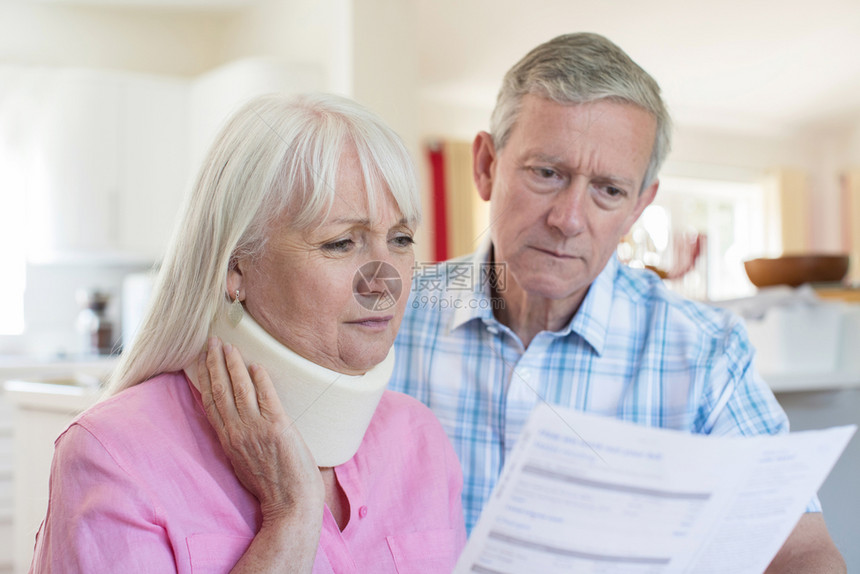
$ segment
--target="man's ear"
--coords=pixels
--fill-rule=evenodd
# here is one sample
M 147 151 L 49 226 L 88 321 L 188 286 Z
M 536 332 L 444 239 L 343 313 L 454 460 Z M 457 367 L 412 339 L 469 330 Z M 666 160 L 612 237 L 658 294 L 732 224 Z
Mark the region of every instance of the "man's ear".
M 482 131 L 477 134 L 473 143 L 472 148 L 473 179 L 480 197 L 485 201 L 489 201 L 491 193 L 494 174 L 496 155 L 495 147 L 492 136 L 488 133 Z

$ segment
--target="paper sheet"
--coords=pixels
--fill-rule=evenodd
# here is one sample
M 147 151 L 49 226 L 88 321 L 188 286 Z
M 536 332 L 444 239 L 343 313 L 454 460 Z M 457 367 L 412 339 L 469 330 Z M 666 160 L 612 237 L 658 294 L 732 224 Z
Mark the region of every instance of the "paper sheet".
M 777 552 L 856 430 L 855 426 L 751 438 L 720 438 L 644 427 L 545 404 L 535 408 L 455 569 L 455 573 L 497 574 L 610 573 L 762 573 Z

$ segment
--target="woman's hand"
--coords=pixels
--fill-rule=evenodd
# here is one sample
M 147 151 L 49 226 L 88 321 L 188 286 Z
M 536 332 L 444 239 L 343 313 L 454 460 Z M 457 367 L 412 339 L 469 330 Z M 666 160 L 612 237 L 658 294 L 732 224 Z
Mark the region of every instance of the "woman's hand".
M 204 409 L 239 480 L 261 502 L 262 526 L 251 546 L 232 572 L 276 572 L 310 572 L 319 540 L 324 508 L 325 491 L 321 475 L 312 456 L 292 421 L 284 411 L 268 374 L 258 364 L 246 368 L 238 349 L 211 338 L 206 352 L 198 360 L 197 373 Z

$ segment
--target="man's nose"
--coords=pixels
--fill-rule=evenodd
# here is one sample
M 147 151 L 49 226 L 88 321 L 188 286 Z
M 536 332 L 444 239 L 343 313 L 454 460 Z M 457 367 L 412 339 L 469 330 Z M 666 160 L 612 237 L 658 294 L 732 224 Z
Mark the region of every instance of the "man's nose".
M 569 237 L 577 235 L 586 227 L 586 206 L 588 198 L 588 182 L 574 179 L 568 187 L 556 194 L 553 198 L 547 218 L 547 224 L 551 227 L 559 230 L 562 235 Z

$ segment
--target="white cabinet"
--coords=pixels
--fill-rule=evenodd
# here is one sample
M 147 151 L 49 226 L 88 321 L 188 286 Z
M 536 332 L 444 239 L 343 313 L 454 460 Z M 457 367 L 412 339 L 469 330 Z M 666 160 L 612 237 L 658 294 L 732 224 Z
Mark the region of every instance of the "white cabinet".
M 324 87 L 323 69 L 311 64 L 289 64 L 260 58 L 235 61 L 192 80 L 94 69 L 0 66 L 0 126 L 2 138 L 21 142 L 16 153 L 25 157 L 26 175 L 22 189 L 11 192 L 26 196 L 26 250 L 30 263 L 85 262 L 151 263 L 160 259 L 174 225 L 184 197 L 218 128 L 232 111 L 249 98 L 260 93 L 314 91 Z
M 193 168 L 189 162 L 188 111 L 188 86 L 185 80 L 162 79 L 140 76 L 129 76 L 123 79 L 123 127 L 120 140 L 121 158 L 118 212 L 120 216 L 117 232 L 118 245 L 124 251 L 137 254 L 149 260 L 159 260 L 166 246 L 185 194 L 191 183 Z
M 35 535 L 47 511 L 49 480 L 54 441 L 65 429 L 75 416 L 96 402 L 98 395 L 96 390 L 77 386 L 31 382 L 6 381 L 5 388 L 8 400 L 13 404 L 15 466 L 14 481 L 13 561 L 15 573 L 26 573 L 32 560 Z
M 29 225 L 28 257 L 33 260 L 49 259 L 61 253 L 92 252 L 114 242 L 115 230 L 112 225 L 116 208 L 119 160 L 118 154 L 120 110 L 120 84 L 112 77 L 94 72 L 58 71 L 49 78 L 50 93 L 43 104 L 32 150 L 28 188 L 33 225 Z
M 32 262 L 87 260 L 157 261 L 165 245 L 188 180 L 187 83 L 182 80 L 95 70 L 66 69 L 45 73 L 48 78 L 39 85 L 50 92 L 42 101 L 29 150 L 27 189 L 30 221 L 28 227 L 28 259 Z
M 266 59 L 254 58 L 232 62 L 193 79 L 187 79 L 93 69 L 0 66 L 0 125 L 5 139 L 16 139 L 15 130 L 29 132 L 20 139 L 26 166 L 25 185 L 12 193 L 26 195 L 27 219 L 25 236 L 28 260 L 32 263 L 148 263 L 157 261 L 164 252 L 184 197 L 218 128 L 232 111 L 249 98 L 260 93 L 315 91 L 325 86 L 322 68 L 309 64 L 287 64 Z
M 95 402 L 100 391 L 95 382 L 104 380 L 117 364 L 115 358 L 99 358 L 88 361 L 46 362 L 33 359 L 0 356 L 0 574 L 27 572 L 32 556 L 35 534 L 47 508 L 48 485 L 54 440 L 77 414 Z
M 4 391 L 0 387 L 0 574 L 12 573 L 13 557 L 13 516 L 14 512 L 13 489 L 13 434 L 12 409 L 5 397 Z

